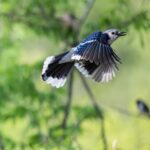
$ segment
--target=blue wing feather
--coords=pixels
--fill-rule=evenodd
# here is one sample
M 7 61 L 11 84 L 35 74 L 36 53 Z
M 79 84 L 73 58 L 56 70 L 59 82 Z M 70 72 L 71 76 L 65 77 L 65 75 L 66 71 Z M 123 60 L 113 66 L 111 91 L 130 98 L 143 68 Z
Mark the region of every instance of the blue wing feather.
M 101 37 L 102 33 L 102 32 L 97 31 L 95 32 L 94 32 L 91 34 L 80 43 L 83 44 L 86 42 L 93 40 L 98 40 L 99 41 Z
M 86 38 L 78 45 L 76 50 L 76 54 L 82 54 L 84 50 L 86 50 L 91 44 L 91 43 L 95 42 L 104 43 L 102 44 L 107 44 L 108 38 L 108 36 L 107 35 L 102 33 L 102 32 L 97 31 L 95 32 L 94 32 L 91 34 Z M 92 48 L 91 49 L 92 51 Z
M 112 51 L 111 47 L 107 44 L 108 42 L 108 35 L 106 34 L 101 33 L 103 32 L 95 32 L 93 33 L 86 38 L 77 46 L 75 52 L 74 50 L 73 59 L 79 60 L 83 59 L 87 61 L 94 62 L 98 65 L 101 61 L 104 63 L 103 60 L 104 59 L 107 63 L 108 59 L 107 61 L 106 57 L 105 53 L 106 55 L 105 49 L 107 52 L 107 47 Z
M 120 61 L 120 59 L 113 51 L 113 50 L 108 43 L 109 38 L 107 34 L 100 32 L 94 32 L 82 41 L 76 48 L 73 54 L 72 59 L 76 60 L 77 64 L 76 66 L 79 71 L 83 73 L 85 75 L 90 75 L 92 78 L 93 79 L 98 82 L 107 82 L 113 78 L 115 74 L 115 73 L 118 69 L 118 66 L 117 66 Z
M 87 49 L 90 45 L 92 42 L 96 41 L 100 41 L 102 33 L 102 32 L 97 31 L 95 32 L 94 32 L 91 34 L 80 43 L 77 47 L 75 54 L 82 55 L 84 53 L 85 49 Z

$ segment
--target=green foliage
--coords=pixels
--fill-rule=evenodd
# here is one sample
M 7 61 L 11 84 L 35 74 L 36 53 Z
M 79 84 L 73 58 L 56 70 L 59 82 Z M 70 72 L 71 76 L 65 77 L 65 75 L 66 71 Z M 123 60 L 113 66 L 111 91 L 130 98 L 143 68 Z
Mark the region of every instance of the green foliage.
M 79 79 L 75 79 L 74 103 L 71 109 L 67 127 L 64 131 L 62 127 L 62 123 L 64 112 L 64 107 L 67 97 L 67 92 L 66 88 L 56 89 L 50 88 L 41 81 L 40 77 L 43 60 L 50 53 L 61 52 L 65 44 L 76 42 L 77 37 L 81 38 L 96 30 L 116 27 L 129 32 L 128 40 L 123 44 L 117 46 L 123 51 L 119 52 L 123 59 L 124 63 L 121 67 L 126 69 L 121 71 L 116 80 L 106 85 L 90 84 L 98 100 L 102 98 L 101 102 L 108 100 L 113 104 L 118 104 L 124 109 L 129 105 L 130 101 L 139 96 L 143 96 L 146 98 L 150 98 L 148 87 L 150 87 L 150 81 L 148 77 L 149 71 L 149 51 L 144 52 L 138 49 L 143 45 L 139 43 L 138 37 L 141 39 L 141 43 L 145 42 L 145 50 L 150 41 L 145 39 L 150 38 L 147 33 L 149 33 L 150 21 L 149 10 L 150 6 L 148 2 L 130 0 L 96 1 L 93 7 L 82 26 L 80 32 L 72 24 L 64 23 L 62 19 L 64 14 L 74 15 L 75 20 L 75 24 L 79 25 L 79 21 L 84 15 L 85 10 L 89 1 L 83 0 L 79 0 L 75 1 L 71 0 L 45 0 L 41 1 L 27 0 L 4 0 L 0 2 L 0 54 L 0 76 L 0 149 L 30 150 L 33 149 L 53 150 L 62 149 L 60 150 L 102 149 L 102 139 L 99 134 L 99 126 L 105 117 L 106 127 L 106 135 L 108 139 L 108 146 L 111 150 L 112 142 L 116 137 L 119 143 L 116 147 L 122 149 L 137 149 L 139 143 L 141 149 L 150 149 L 148 145 L 149 141 L 141 140 L 150 136 L 147 132 L 149 123 L 148 120 L 142 118 L 141 122 L 133 117 L 132 119 L 118 116 L 114 111 L 104 108 L 100 113 L 101 120 L 92 106 L 84 102 L 87 98 L 81 88 Z M 131 131 L 134 124 L 137 128 Z M 124 127 L 125 122 L 129 123 Z M 134 106 L 131 110 L 134 111 Z M 130 132 L 133 135 L 130 137 Z

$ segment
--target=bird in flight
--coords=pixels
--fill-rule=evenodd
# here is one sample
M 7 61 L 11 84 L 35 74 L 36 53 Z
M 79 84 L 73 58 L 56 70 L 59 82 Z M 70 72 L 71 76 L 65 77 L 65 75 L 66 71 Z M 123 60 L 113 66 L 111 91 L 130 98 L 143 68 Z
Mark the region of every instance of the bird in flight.
M 54 56 L 48 56 L 44 62 L 42 72 L 42 79 L 47 83 L 57 88 L 62 87 L 65 83 L 69 74 L 72 70 L 74 66 L 85 76 L 90 78 L 97 82 L 106 82 L 110 81 L 114 76 L 115 78 L 115 74 L 118 69 L 118 64 L 121 63 L 120 58 L 116 55 L 111 46 L 112 43 L 117 39 L 122 36 L 126 35 L 126 32 L 122 32 L 117 29 L 109 29 L 103 32 L 98 31 L 91 34 L 75 47 L 74 46 L 71 50 L 61 54 Z
M 148 106 L 142 99 L 138 99 L 136 102 L 137 107 L 140 113 L 148 116 L 149 118 L 150 116 L 150 110 Z

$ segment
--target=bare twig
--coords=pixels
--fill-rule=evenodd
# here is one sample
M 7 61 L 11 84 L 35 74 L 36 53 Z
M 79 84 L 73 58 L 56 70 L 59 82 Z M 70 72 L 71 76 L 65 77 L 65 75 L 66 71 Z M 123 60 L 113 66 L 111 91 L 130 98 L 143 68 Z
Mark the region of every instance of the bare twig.
M 2 138 L 0 138 L 0 150 L 4 150 L 4 145 L 2 141 Z
M 80 19 L 80 27 L 79 31 L 80 31 L 88 16 L 95 2 L 95 0 L 87 0 L 87 6 L 83 14 Z
M 137 117 L 137 115 L 132 113 L 125 109 L 112 105 L 108 104 L 103 104 L 105 103 L 102 104 L 101 102 L 101 106 L 106 107 L 104 108 L 109 108 L 116 111 L 117 112 L 123 115 L 134 117 Z
M 62 124 L 62 128 L 65 129 L 66 127 L 67 122 L 69 114 L 72 101 L 72 89 L 73 75 L 71 75 L 72 77 L 70 79 L 68 91 L 68 100 L 65 107 L 64 116 Z M 89 12 L 90 12 L 95 1 L 96 0 L 87 0 L 87 4 L 85 10 L 85 12 L 84 12 L 82 17 L 81 18 L 79 23 L 79 27 L 78 32 L 74 31 L 74 32 L 79 33 L 77 34 L 79 35 L 74 37 L 74 42 L 73 44 L 72 42 L 71 46 L 74 45 L 75 42 L 76 44 L 78 40 L 78 37 L 80 34 L 81 29 L 83 24 L 88 16 Z M 65 47 L 68 47 L 68 43 L 70 42 L 66 41 L 64 42 L 66 43 Z
M 72 99 L 72 95 L 73 81 L 73 73 L 71 73 L 68 86 L 68 98 L 64 111 L 64 117 L 62 123 L 62 128 L 65 129 L 66 129 L 67 122 L 70 110 L 71 106 Z
M 104 149 L 105 150 L 107 150 L 107 142 L 105 133 L 105 129 L 103 117 L 102 112 L 97 103 L 92 92 L 91 91 L 88 85 L 82 75 L 81 77 L 82 81 L 84 86 L 86 90 L 89 95 L 89 96 L 94 108 L 96 111 L 100 119 L 101 123 L 101 136 L 103 141 Z M 69 90 L 68 99 L 65 109 L 63 122 L 62 125 L 63 129 L 67 128 L 66 127 L 68 117 L 71 105 L 72 99 L 72 84 L 73 80 L 72 82 L 70 81 L 69 89 L 67 90 Z M 78 37 L 80 33 L 82 27 L 85 21 L 88 16 L 91 9 L 95 1 L 96 0 L 87 0 L 87 7 L 83 15 L 80 20 L 80 25 L 78 31 L 78 36 L 75 36 L 74 42 L 75 40 L 75 43 L 78 39 Z
M 104 150 L 105 150 L 109 149 L 107 147 L 107 142 L 106 135 L 105 131 L 104 118 L 103 114 L 101 110 L 103 109 L 101 108 L 100 110 L 100 107 L 96 101 L 96 100 L 93 94 L 86 81 L 84 77 L 80 74 L 81 79 L 84 86 L 89 96 L 93 106 L 95 109 L 97 113 L 100 120 L 101 128 L 101 135 L 103 142 Z
M 93 106 L 98 114 L 99 118 L 102 120 L 103 119 L 102 112 L 100 109 L 100 105 L 99 107 L 94 96 L 87 83 L 84 77 L 80 74 L 81 79 L 84 86 L 88 94 L 93 105 Z

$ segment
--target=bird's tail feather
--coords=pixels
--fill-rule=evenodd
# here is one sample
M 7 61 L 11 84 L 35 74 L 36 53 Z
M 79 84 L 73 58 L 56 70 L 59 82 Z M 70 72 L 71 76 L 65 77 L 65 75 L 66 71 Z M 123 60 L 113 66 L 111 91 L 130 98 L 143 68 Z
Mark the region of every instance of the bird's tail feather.
M 47 57 L 45 61 L 44 62 L 43 68 L 42 71 L 42 79 L 53 86 L 58 88 L 63 86 L 65 84 L 67 77 L 72 69 L 73 65 L 74 67 L 74 63 L 73 61 L 64 63 L 59 63 L 60 61 L 68 52 L 65 52 L 65 53 L 55 56 L 51 56 Z

